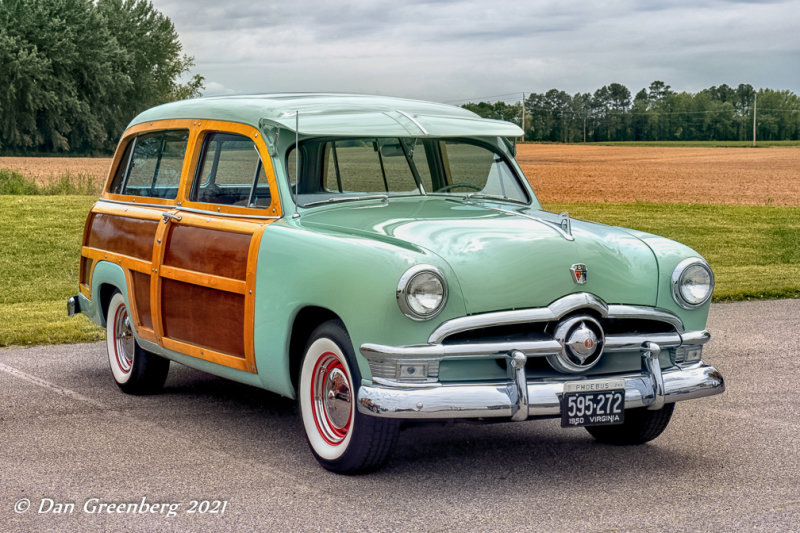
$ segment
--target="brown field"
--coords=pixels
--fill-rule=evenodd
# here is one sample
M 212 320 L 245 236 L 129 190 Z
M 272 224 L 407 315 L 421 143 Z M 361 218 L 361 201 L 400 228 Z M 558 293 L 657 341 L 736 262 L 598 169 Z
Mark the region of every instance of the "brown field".
M 800 147 L 740 148 L 652 147 L 523 144 L 518 146 L 518 161 L 533 184 L 539 198 L 545 202 L 667 202 L 791 206 L 800 206 Z M 87 174 L 102 180 L 106 178 L 111 158 L 82 158 L 0 157 L 0 168 L 10 169 L 35 178 L 41 184 L 67 173 L 74 175 Z
M 800 206 L 800 147 L 740 148 L 651 147 L 524 144 L 518 146 L 517 159 L 543 202 L 667 202 L 791 206 Z
M 98 180 L 105 180 L 111 164 L 111 158 L 52 157 L 0 157 L 0 169 L 6 169 L 18 172 L 28 177 L 33 177 L 40 186 L 68 173 L 74 176 L 83 174 L 91 176 Z

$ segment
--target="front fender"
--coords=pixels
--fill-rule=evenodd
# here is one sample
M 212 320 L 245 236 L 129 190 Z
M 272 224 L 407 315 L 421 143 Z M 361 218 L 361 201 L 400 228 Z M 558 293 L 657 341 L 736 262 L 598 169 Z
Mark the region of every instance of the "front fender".
M 449 265 L 439 256 L 423 249 L 399 246 L 365 236 L 317 228 L 309 232 L 295 221 L 280 221 L 269 226 L 264 232 L 260 245 L 256 283 L 256 303 L 254 312 L 256 360 L 265 387 L 286 395 L 293 395 L 288 358 L 292 327 L 297 314 L 307 306 L 327 308 L 343 321 L 351 338 L 361 374 L 366 379 L 372 379 L 369 366 L 358 350 L 359 345 L 368 342 L 391 344 L 425 343 L 433 330 L 444 321 L 465 314 L 465 307 L 458 280 Z M 418 264 L 429 264 L 442 270 L 448 284 L 449 296 L 444 309 L 437 317 L 429 321 L 415 321 L 403 315 L 396 302 L 397 284 L 407 269 Z

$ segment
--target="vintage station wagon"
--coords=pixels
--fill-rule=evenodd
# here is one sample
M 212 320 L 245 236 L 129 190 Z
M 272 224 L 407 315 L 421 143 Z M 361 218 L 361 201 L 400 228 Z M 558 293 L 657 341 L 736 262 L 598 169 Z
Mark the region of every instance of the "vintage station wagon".
M 79 294 L 68 301 L 69 314 L 81 312 L 107 329 L 108 356 L 114 380 L 125 393 L 152 393 L 164 384 L 171 361 L 296 399 L 312 453 L 325 468 L 346 474 L 380 467 L 394 446 L 401 421 L 464 419 L 489 421 L 560 417 L 563 427 L 584 427 L 600 442 L 635 445 L 656 438 L 669 423 L 675 402 L 722 393 L 723 376 L 701 360 L 714 277 L 707 263 L 687 246 L 643 232 L 580 221 L 544 211 L 514 158 L 517 125 L 481 118 L 462 108 L 396 98 L 319 94 L 280 94 L 188 100 L 152 108 L 133 119 L 120 141 L 104 191 L 87 218 L 80 261 Z

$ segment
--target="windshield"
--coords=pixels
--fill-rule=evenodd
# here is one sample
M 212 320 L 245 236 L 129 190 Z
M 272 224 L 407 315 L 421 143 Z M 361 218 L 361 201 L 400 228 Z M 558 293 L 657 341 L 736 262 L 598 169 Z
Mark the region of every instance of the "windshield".
M 294 147 L 290 148 L 287 158 L 288 174 L 299 206 L 380 196 L 441 195 L 475 198 L 488 197 L 518 203 L 529 203 L 529 196 L 504 157 L 488 145 L 473 140 L 401 138 L 351 138 L 347 139 L 312 139 L 300 143 L 300 180 L 296 176 Z

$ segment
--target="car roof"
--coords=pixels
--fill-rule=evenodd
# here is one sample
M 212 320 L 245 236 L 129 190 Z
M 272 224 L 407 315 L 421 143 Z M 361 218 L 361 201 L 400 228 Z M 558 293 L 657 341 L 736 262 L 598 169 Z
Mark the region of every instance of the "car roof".
M 190 119 L 230 121 L 248 124 L 260 129 L 279 128 L 294 132 L 296 128 L 296 116 L 299 112 L 299 134 L 306 136 L 413 136 L 418 137 L 497 136 L 514 137 L 522 135 L 522 131 L 517 125 L 504 121 L 485 119 L 466 109 L 444 104 L 392 97 L 366 95 L 319 93 L 283 93 L 277 94 L 220 96 L 191 99 L 165 104 L 146 110 L 133 119 L 129 126 L 165 119 Z

